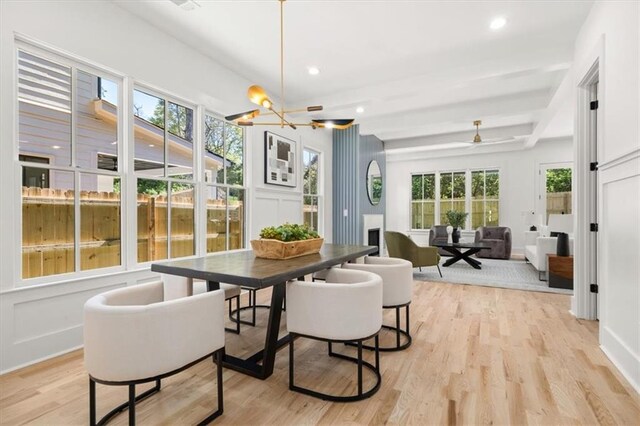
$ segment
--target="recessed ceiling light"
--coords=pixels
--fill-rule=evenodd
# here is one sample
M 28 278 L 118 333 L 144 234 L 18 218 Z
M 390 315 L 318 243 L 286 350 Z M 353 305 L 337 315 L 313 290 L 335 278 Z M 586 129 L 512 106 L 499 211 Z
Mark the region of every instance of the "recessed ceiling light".
M 308 73 L 311 75 L 318 75 L 320 72 L 319 68 L 314 66 L 310 66 L 312 67 L 308 67 Z
M 56 150 L 61 148 L 61 147 L 57 145 L 53 145 L 52 148 Z
M 497 30 L 503 28 L 506 24 L 506 19 L 503 17 L 497 17 L 492 20 L 490 24 L 490 28 L 493 30 Z
M 357 114 L 358 113 L 362 113 L 364 112 L 364 108 L 362 106 L 358 106 L 356 109 Z
M 152 148 L 156 145 L 153 144 L 149 144 L 148 146 Z
M 117 141 L 114 141 L 110 144 L 112 145 L 116 145 L 117 143 Z

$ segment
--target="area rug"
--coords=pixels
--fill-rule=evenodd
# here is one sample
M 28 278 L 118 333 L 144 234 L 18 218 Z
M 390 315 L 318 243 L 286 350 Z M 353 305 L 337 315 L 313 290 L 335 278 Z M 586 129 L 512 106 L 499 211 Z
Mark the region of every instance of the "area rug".
M 449 258 L 445 257 L 441 260 L 442 279 L 435 267 L 423 268 L 422 272 L 414 268 L 414 280 L 474 285 L 522 290 L 568 294 L 573 294 L 573 290 L 550 288 L 547 282 L 538 280 L 538 271 L 531 265 L 522 260 L 477 259 L 482 262 L 482 270 L 477 270 L 473 268 L 464 261 L 460 261 L 448 267 L 443 267 L 442 263 Z

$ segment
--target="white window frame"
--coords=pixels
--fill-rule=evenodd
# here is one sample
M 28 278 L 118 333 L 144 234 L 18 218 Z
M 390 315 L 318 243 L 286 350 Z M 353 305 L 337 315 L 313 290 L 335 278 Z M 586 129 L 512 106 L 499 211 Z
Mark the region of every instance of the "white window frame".
M 468 186 L 467 190 L 469 194 L 468 201 L 469 205 L 468 209 L 469 213 L 468 223 L 469 221 L 469 229 L 473 230 L 472 224 L 473 204 L 473 200 L 471 196 L 471 190 L 472 178 L 473 172 L 484 172 L 484 177 L 483 206 L 483 212 L 486 212 L 486 204 L 487 200 L 486 191 L 486 176 L 487 172 L 494 172 L 494 171 L 498 173 L 498 195 L 497 199 L 498 203 L 498 220 L 500 217 L 501 204 L 500 200 L 501 196 L 500 168 L 475 168 L 469 170 Z M 486 226 L 486 216 L 483 216 L 483 224 L 479 226 Z M 492 197 L 490 200 L 494 200 Z
M 12 173 L 17 184 L 10 191 L 16 202 L 12 207 L 18 230 L 15 234 L 14 245 L 13 277 L 16 289 L 40 285 L 47 286 L 79 281 L 92 277 L 148 270 L 152 261 L 137 263 L 137 181 L 139 177 L 166 181 L 169 186 L 173 182 L 194 184 L 194 255 L 179 258 L 185 259 L 206 255 L 206 215 L 202 214 L 206 201 L 206 185 L 202 158 L 205 150 L 203 120 L 206 113 L 224 121 L 220 114 L 213 113 L 204 106 L 167 91 L 104 66 L 20 35 L 15 35 L 13 74 L 15 79 L 12 94 L 14 118 L 12 153 L 14 167 Z M 19 104 L 17 78 L 18 68 L 17 54 L 20 49 L 42 58 L 116 82 L 118 86 L 118 127 L 117 131 L 118 147 L 118 172 L 74 167 L 75 159 L 71 166 L 53 166 L 48 164 L 19 161 Z M 79 174 L 112 175 L 121 178 L 120 209 L 121 263 L 117 266 L 80 271 L 78 260 L 74 272 L 22 279 L 22 204 L 21 199 L 22 165 L 61 171 L 73 172 L 75 180 L 74 187 L 77 200 L 79 196 Z M 134 170 L 135 148 L 133 102 L 134 88 L 191 109 L 194 113 L 193 144 L 193 180 L 177 179 L 166 176 L 159 178 L 141 175 Z M 228 186 L 244 190 L 244 217 L 243 244 L 246 251 L 250 225 L 248 221 L 250 190 L 246 185 L 249 181 L 251 154 L 248 150 L 247 142 L 248 132 L 244 128 L 243 137 L 243 186 Z M 79 204 L 76 200 L 75 230 L 78 236 L 80 223 Z M 74 86 L 72 86 L 72 114 L 76 113 L 76 99 Z M 74 242 L 76 260 L 80 255 L 78 239 Z M 170 222 L 169 218 L 168 253 L 170 257 Z M 72 139 L 72 153 L 75 149 L 75 139 Z M 72 85 L 76 84 L 75 73 L 72 77 Z M 169 157 L 165 156 L 165 169 Z M 169 105 L 165 104 L 165 115 Z M 165 134 L 169 131 L 165 124 Z
M 107 175 L 120 178 L 124 183 L 125 175 L 123 166 L 125 134 L 125 114 L 126 102 L 124 94 L 125 76 L 107 68 L 89 62 L 60 51 L 43 46 L 17 35 L 15 39 L 13 73 L 15 80 L 13 91 L 15 117 L 14 146 L 15 182 L 21 183 L 14 188 L 17 198 L 14 209 L 18 229 L 16 241 L 16 263 L 17 267 L 14 271 L 14 280 L 16 288 L 53 283 L 123 271 L 127 269 L 128 250 L 126 241 L 125 224 L 128 220 L 125 206 L 126 192 L 121 184 L 120 207 L 120 265 L 95 269 L 81 270 L 80 255 L 80 175 L 85 174 Z M 22 278 L 22 200 L 21 187 L 23 166 L 74 173 L 74 271 L 66 273 L 29 278 Z M 71 119 L 71 149 L 71 165 L 64 166 L 40 163 L 24 162 L 19 160 L 20 144 L 19 122 L 20 118 L 18 79 L 18 55 L 20 50 L 70 68 L 71 72 L 71 93 L 70 97 Z M 77 70 L 118 83 L 117 142 L 118 171 L 114 171 L 76 167 L 77 136 L 75 124 L 77 120 Z
M 542 225 L 546 225 L 547 221 L 547 201 L 546 178 L 546 173 L 548 170 L 559 169 L 571 169 L 572 177 L 572 200 L 574 197 L 574 179 L 573 177 L 575 172 L 574 163 L 571 161 L 566 161 L 564 162 L 539 163 L 538 168 L 537 200 L 538 211 L 541 215 Z M 572 214 L 573 212 L 573 205 L 572 207 Z
M 409 174 L 410 178 L 409 182 L 411 185 L 411 179 L 417 175 L 426 175 L 435 174 L 435 225 L 441 225 L 440 217 L 441 215 L 441 195 L 440 186 L 442 174 L 465 173 L 465 211 L 471 213 L 471 173 L 474 171 L 498 171 L 498 176 L 499 188 L 502 187 L 502 174 L 501 167 L 489 167 L 445 170 L 416 171 Z M 472 231 L 471 224 L 471 214 L 468 214 L 463 231 Z M 502 199 L 502 191 L 499 189 L 498 203 L 500 212 L 503 206 Z M 410 208 L 408 214 L 410 227 L 412 224 L 412 212 Z M 428 229 L 416 229 L 410 228 L 411 232 L 415 232 L 428 231 Z M 409 202 L 412 203 L 411 189 L 409 192 Z
M 414 172 L 410 174 L 410 181 L 412 186 L 413 177 L 418 176 L 422 177 L 422 194 L 424 194 L 424 176 L 430 175 L 434 175 L 434 200 L 432 201 L 434 204 L 434 225 L 439 223 L 437 222 L 438 218 L 438 207 L 437 209 L 439 191 L 437 190 L 439 182 L 437 172 Z M 429 228 L 413 228 L 413 219 L 412 215 L 413 207 L 413 203 L 417 201 L 421 201 L 422 208 L 422 212 L 421 217 L 424 215 L 423 210 L 424 204 L 424 200 L 413 200 L 412 195 L 412 189 L 411 187 L 410 198 L 410 213 L 409 211 L 410 218 L 410 230 L 419 232 L 431 229 Z
M 225 226 L 226 232 L 225 251 L 235 251 L 246 250 L 248 241 L 248 207 L 248 189 L 246 185 L 247 179 L 247 131 L 246 127 L 242 127 L 243 133 L 242 147 L 243 153 L 243 185 L 233 185 L 227 184 L 227 168 L 223 166 L 223 183 L 206 182 L 206 168 L 203 163 L 201 167 L 202 193 L 203 217 L 202 222 L 204 237 L 202 238 L 204 255 L 214 254 L 219 252 L 207 252 L 206 243 L 207 237 L 206 231 L 207 225 L 206 204 L 209 189 L 213 187 L 225 188 L 226 194 L 226 215 Z M 228 198 L 230 189 L 236 189 L 244 191 L 243 212 L 243 235 L 242 248 L 230 250 L 230 240 L 229 235 L 230 227 Z M 227 121 L 219 113 L 214 113 L 207 109 L 205 109 L 202 115 L 202 124 L 200 128 L 200 136 L 202 140 L 200 158 L 204 159 L 206 148 L 206 141 L 204 136 L 205 128 L 204 120 L 207 115 L 221 121 L 226 124 L 236 125 Z M 222 160 L 226 160 L 226 150 Z M 225 139 L 225 134 L 223 130 L 223 144 Z
M 318 211 L 317 212 L 317 222 L 316 227 L 319 235 L 323 235 L 324 231 L 324 200 L 323 202 L 324 184 L 323 157 L 323 152 L 310 146 L 303 146 L 302 149 L 301 162 L 301 169 L 302 203 L 302 223 L 304 223 L 304 197 L 307 196 L 313 197 L 316 199 Z M 317 165 L 318 174 L 317 179 L 317 194 L 306 193 L 304 185 L 304 172 L 305 168 L 304 161 L 304 152 L 306 151 L 310 152 L 318 156 Z
M 131 92 L 132 101 L 128 113 L 131 118 L 131 137 L 129 141 L 131 148 L 131 156 L 129 162 L 133 191 L 137 201 L 137 179 L 157 180 L 167 182 L 167 258 L 151 260 L 144 262 L 137 262 L 137 243 L 134 262 L 140 266 L 149 266 L 155 262 L 179 259 L 188 259 L 196 257 L 200 254 L 198 240 L 198 226 L 201 207 L 198 204 L 200 189 L 197 183 L 199 175 L 196 158 L 204 153 L 198 148 L 204 146 L 203 138 L 199 136 L 199 124 L 197 119 L 200 109 L 196 104 L 149 85 L 139 82 L 134 82 Z M 137 90 L 164 100 L 164 176 L 158 177 L 146 176 L 135 171 L 135 148 L 136 144 L 134 132 L 135 126 L 135 117 L 133 109 L 133 92 Z M 168 175 L 169 157 L 168 106 L 170 102 L 188 108 L 193 111 L 192 160 L 192 180 L 173 178 Z M 172 192 L 171 187 L 172 183 L 179 183 L 192 185 L 194 189 L 194 255 L 179 257 L 172 257 L 171 248 L 171 216 Z M 137 241 L 137 210 L 133 215 L 136 224 L 135 233 Z

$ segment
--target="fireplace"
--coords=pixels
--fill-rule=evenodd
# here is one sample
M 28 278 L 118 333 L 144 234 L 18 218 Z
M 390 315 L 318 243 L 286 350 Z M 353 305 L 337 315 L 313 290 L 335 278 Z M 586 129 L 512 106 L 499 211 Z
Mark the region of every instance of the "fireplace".
M 368 229 L 368 232 L 367 245 L 377 247 L 377 250 L 369 255 L 372 256 L 379 256 L 380 254 L 380 228 L 371 228 L 373 229 Z

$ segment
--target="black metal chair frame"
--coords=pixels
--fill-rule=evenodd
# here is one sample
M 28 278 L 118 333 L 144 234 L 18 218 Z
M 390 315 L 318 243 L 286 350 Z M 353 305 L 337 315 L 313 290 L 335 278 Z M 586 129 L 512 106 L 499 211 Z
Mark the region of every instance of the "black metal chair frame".
M 104 425 L 118 414 L 128 409 L 129 411 L 129 425 L 135 425 L 136 421 L 135 416 L 135 405 L 161 390 L 161 379 L 168 377 L 183 371 L 191 367 L 205 359 L 212 357 L 215 364 L 217 364 L 217 395 L 218 409 L 212 413 L 199 423 L 199 425 L 205 425 L 210 423 L 219 416 L 223 414 L 222 359 L 224 348 L 218 350 L 182 367 L 167 373 L 158 376 L 130 381 L 105 381 L 89 376 L 89 380 L 90 426 L 97 426 Z M 97 411 L 96 408 L 96 383 L 111 386 L 129 386 L 129 399 L 112 410 L 96 422 Z M 135 385 L 146 383 L 153 381 L 157 382 L 154 387 L 136 396 L 135 389 Z
M 350 341 L 327 339 L 290 332 L 291 340 L 289 343 L 289 389 L 301 393 L 317 398 L 329 401 L 338 402 L 353 402 L 362 400 L 370 397 L 378 391 L 381 385 L 381 381 L 379 353 L 379 341 L 378 332 L 371 336 L 362 339 Z M 318 341 L 323 341 L 328 343 L 328 355 L 357 364 L 357 381 L 358 391 L 356 395 L 342 396 L 331 395 L 294 385 L 294 342 L 296 337 L 303 337 Z M 375 366 L 363 360 L 362 353 L 363 345 L 363 341 L 371 338 L 375 338 Z M 357 358 L 334 352 L 332 348 L 332 343 L 348 343 L 350 342 L 357 345 Z M 362 370 L 364 366 L 376 375 L 376 384 L 370 389 L 363 392 Z
M 396 332 L 396 345 L 391 347 L 379 347 L 379 344 L 377 350 L 381 352 L 391 352 L 400 351 L 408 348 L 412 343 L 412 338 L 410 334 L 410 313 L 409 306 L 411 302 L 405 304 L 393 306 L 383 306 L 383 309 L 395 309 L 396 313 L 396 327 L 382 324 L 382 328 Z M 400 309 L 404 307 L 405 309 L 405 322 L 406 330 L 402 330 L 400 318 Z M 369 350 L 376 350 L 376 347 L 362 344 L 362 348 Z M 405 343 L 401 343 L 401 336 L 405 337 Z M 355 344 L 349 342 L 345 345 L 351 346 L 355 346 Z
M 237 312 L 238 320 L 240 314 L 238 309 L 240 308 L 240 295 L 239 295 L 228 299 L 229 315 L 229 317 L 233 323 L 234 321 L 236 325 L 235 329 L 231 328 L 225 327 L 225 331 L 227 331 L 236 334 L 240 334 L 240 323 L 242 322 L 233 319 L 232 314 L 234 312 L 232 309 L 232 301 L 235 300 L 236 302 L 236 308 L 237 308 L 235 312 Z
M 271 309 L 271 305 L 258 305 L 256 296 L 259 289 L 255 288 L 243 287 L 243 289 L 247 290 L 249 294 L 249 305 L 240 308 L 240 300 L 238 295 L 237 309 L 233 310 L 229 309 L 229 319 L 233 322 L 237 323 L 238 335 L 239 333 L 239 323 L 256 327 L 256 311 L 258 308 L 265 309 Z M 252 318 L 250 321 L 241 319 L 240 314 L 242 311 L 252 309 Z M 286 291 L 283 297 L 283 310 L 286 311 Z

